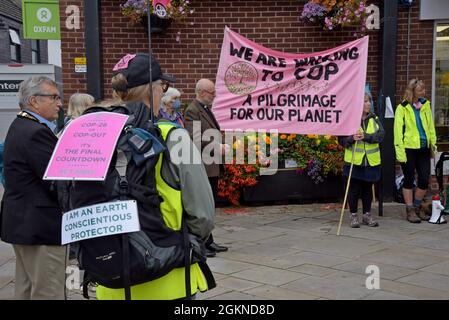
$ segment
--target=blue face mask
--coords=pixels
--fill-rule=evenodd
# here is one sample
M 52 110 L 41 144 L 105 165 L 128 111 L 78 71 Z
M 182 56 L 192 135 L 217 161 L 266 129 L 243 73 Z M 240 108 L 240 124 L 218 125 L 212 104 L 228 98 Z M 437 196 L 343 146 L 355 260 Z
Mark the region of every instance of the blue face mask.
M 179 99 L 177 99 L 173 101 L 172 106 L 174 110 L 179 110 L 181 106 L 181 103 Z

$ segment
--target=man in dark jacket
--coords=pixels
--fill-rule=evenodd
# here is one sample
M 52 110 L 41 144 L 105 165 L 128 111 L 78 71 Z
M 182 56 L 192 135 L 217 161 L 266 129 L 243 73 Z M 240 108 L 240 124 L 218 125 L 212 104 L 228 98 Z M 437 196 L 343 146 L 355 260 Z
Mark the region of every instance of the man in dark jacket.
M 208 163 L 204 163 L 214 197 L 217 202 L 218 182 L 220 173 L 221 161 L 221 155 L 225 150 L 225 145 L 213 140 L 213 142 L 206 141 L 202 141 L 202 136 L 206 130 L 216 130 L 216 136 L 221 137 L 220 127 L 216 119 L 211 110 L 211 106 L 215 96 L 215 86 L 213 82 L 207 79 L 202 79 L 197 82 L 195 91 L 196 97 L 189 105 L 185 112 L 185 126 L 191 137 L 194 142 L 201 142 L 201 146 L 197 146 L 201 151 L 202 155 L 205 147 L 211 143 L 220 143 L 215 149 L 220 150 L 220 153 L 211 155 L 213 161 Z M 228 251 L 227 247 L 219 245 L 215 243 L 211 234 L 206 242 L 207 256 L 212 258 L 218 252 Z M 198 126 L 200 130 L 196 130 Z M 196 122 L 197 126 L 194 124 Z
M 32 77 L 22 82 L 19 92 L 21 111 L 11 125 L 5 141 L 4 154 L 5 191 L 2 203 L 1 226 L 1 240 L 12 244 L 16 255 L 15 293 L 16 299 L 65 299 L 65 279 L 66 247 L 61 245 L 61 225 L 62 213 L 58 204 L 56 190 L 51 181 L 43 181 L 43 176 L 56 144 L 57 139 L 54 133 L 55 125 L 51 122 L 57 119 L 61 101 L 56 83 L 47 77 Z

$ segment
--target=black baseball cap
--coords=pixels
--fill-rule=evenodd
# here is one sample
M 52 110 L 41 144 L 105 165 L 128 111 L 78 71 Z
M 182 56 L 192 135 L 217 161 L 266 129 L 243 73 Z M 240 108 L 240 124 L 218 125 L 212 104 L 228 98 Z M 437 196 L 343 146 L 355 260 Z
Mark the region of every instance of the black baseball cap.
M 144 53 L 137 53 L 135 54 L 128 54 L 122 58 L 120 60 L 113 69 L 113 74 L 114 76 L 120 73 L 126 77 L 127 81 L 127 89 L 133 88 L 142 85 L 159 80 L 159 79 L 171 82 L 176 82 L 176 79 L 172 76 L 163 73 L 159 64 L 153 55 L 151 55 L 151 77 L 149 73 L 150 54 Z M 123 88 L 113 88 L 116 89 L 125 89 Z

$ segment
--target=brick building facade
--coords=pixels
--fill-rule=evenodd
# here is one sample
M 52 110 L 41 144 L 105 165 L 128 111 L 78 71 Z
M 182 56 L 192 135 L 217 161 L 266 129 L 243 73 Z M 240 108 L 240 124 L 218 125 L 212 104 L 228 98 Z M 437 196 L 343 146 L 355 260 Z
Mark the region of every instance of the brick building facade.
M 299 19 L 299 13 L 306 1 L 285 1 L 249 0 L 247 1 L 192 1 L 191 6 L 195 11 L 185 24 L 173 24 L 163 33 L 153 35 L 152 44 L 154 52 L 166 72 L 175 75 L 178 80 L 177 87 L 182 89 L 188 99 L 192 98 L 196 80 L 204 77 L 215 79 L 225 25 L 257 43 L 275 50 L 293 53 L 306 53 L 324 50 L 354 40 L 354 30 L 348 27 L 338 31 L 324 31 L 318 26 L 304 25 Z M 111 93 L 109 82 L 113 65 L 126 53 L 140 51 L 148 52 L 148 41 L 144 28 L 140 25 L 131 25 L 127 18 L 122 16 L 119 6 L 124 1 L 118 0 L 101 0 L 101 21 L 103 84 L 103 97 L 109 97 Z M 85 74 L 75 74 L 74 69 L 74 58 L 84 55 L 85 46 L 84 41 L 83 0 L 61 0 L 60 7 L 62 20 L 62 55 L 65 92 L 66 97 L 75 92 L 86 90 Z M 411 17 L 410 76 L 417 75 L 427 82 L 429 94 L 432 75 L 433 21 L 419 21 L 419 3 L 412 5 Z M 398 21 L 397 62 L 397 100 L 401 97 L 406 84 L 408 9 L 400 6 Z M 379 68 L 379 56 L 380 34 L 379 30 L 369 30 L 370 44 L 368 63 L 368 80 L 376 93 Z M 81 13 L 81 28 L 77 30 L 64 29 L 67 5 L 79 5 Z M 377 5 L 379 1 L 368 1 Z
M 12 59 L 10 44 L 10 29 L 14 30 L 18 34 L 20 41 L 20 47 L 18 48 L 20 57 L 20 63 L 32 63 L 32 41 L 27 39 L 23 39 L 22 20 L 21 1 L 17 0 L 2 0 L 0 8 L 0 63 L 9 63 L 14 62 Z M 37 62 L 45 64 L 48 63 L 48 58 L 47 41 L 43 40 L 37 41 L 38 57 Z

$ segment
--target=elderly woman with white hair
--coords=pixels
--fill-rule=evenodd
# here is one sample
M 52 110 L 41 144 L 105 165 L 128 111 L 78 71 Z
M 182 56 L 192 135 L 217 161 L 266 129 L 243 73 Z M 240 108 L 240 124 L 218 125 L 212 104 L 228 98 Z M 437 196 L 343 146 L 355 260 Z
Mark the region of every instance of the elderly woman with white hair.
M 161 100 L 161 105 L 159 111 L 159 119 L 165 119 L 172 122 L 176 123 L 184 128 L 184 120 L 182 115 L 179 111 L 181 107 L 180 97 L 181 93 L 177 89 L 170 87 L 164 95 Z
M 57 134 L 58 139 L 62 134 L 65 129 L 71 121 L 78 117 L 82 115 L 84 111 L 95 104 L 95 98 L 88 94 L 80 93 L 76 93 L 71 96 L 68 104 L 67 115 L 64 120 L 64 126 Z
M 75 93 L 70 97 L 68 106 L 68 110 L 67 114 L 70 119 L 74 119 L 82 115 L 84 111 L 95 103 L 95 98 L 92 96 L 88 94 L 82 93 Z

